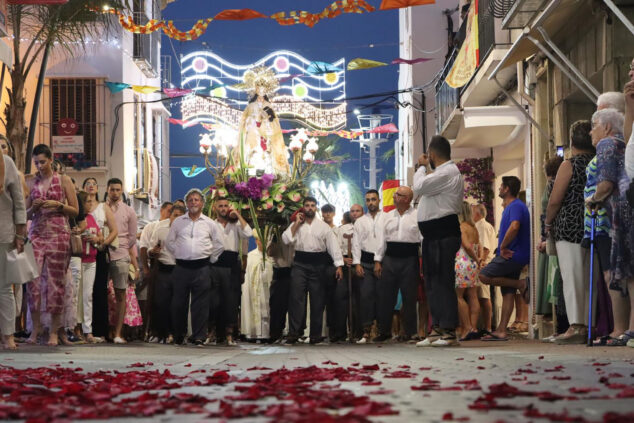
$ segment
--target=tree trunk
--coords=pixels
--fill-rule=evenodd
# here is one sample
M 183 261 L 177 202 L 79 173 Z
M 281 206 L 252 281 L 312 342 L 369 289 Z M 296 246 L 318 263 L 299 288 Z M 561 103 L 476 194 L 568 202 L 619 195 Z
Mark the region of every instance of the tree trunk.
M 11 77 L 11 89 L 7 88 L 9 100 L 5 108 L 6 134 L 14 149 L 16 158 L 16 164 L 19 170 L 24 171 L 26 163 L 25 162 L 26 151 L 25 150 L 27 138 L 27 129 L 25 119 L 26 102 L 24 88 L 26 79 L 23 75 L 19 66 L 14 66 L 10 73 Z

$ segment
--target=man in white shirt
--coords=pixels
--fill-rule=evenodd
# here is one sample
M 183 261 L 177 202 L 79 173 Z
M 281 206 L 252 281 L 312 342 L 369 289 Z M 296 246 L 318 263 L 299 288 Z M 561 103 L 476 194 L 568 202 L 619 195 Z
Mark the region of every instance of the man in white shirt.
M 239 254 L 241 241 L 250 238 L 253 233 L 252 229 L 238 211 L 231 208 L 228 199 L 217 199 L 214 208 L 217 216 L 216 223 L 224 235 L 224 250 L 217 261 L 212 265 L 212 287 L 210 323 L 216 322 L 216 335 L 221 338 L 224 332 L 226 343 L 231 346 L 236 345 L 233 332 L 237 325 L 241 294 L 241 264 Z
M 326 315 L 329 339 L 330 343 L 336 343 L 346 339 L 347 330 L 346 325 L 348 310 L 348 301 L 347 266 L 344 266 L 344 278 L 337 280 L 335 276 L 335 268 L 332 264 L 327 272 L 329 273 L 326 288 Z M 347 243 L 343 243 L 344 240 L 343 235 L 350 231 L 352 225 L 337 227 L 334 223 L 334 217 L 337 209 L 331 204 L 325 204 L 321 209 L 323 221 L 331 228 L 337 239 L 337 241 L 344 257 L 344 264 L 351 263 L 351 258 L 347 259 Z
M 429 154 L 422 154 L 417 161 L 419 167 L 414 176 L 413 192 L 420 197 L 418 208 L 418 224 L 423 237 L 422 248 L 422 266 L 427 297 L 432 317 L 433 330 L 426 339 L 416 344 L 420 346 L 450 346 L 459 344 L 454 331 L 458 324 L 457 299 L 455 288 L 455 256 L 461 245 L 461 234 L 458 216 L 461 209 L 464 193 L 464 185 L 462 175 L 451 159 L 451 148 L 449 143 L 443 136 L 432 136 L 429 146 Z
M 416 303 L 420 279 L 419 252 L 421 237 L 418 227 L 416 211 L 411 205 L 413 197 L 413 192 L 408 186 L 400 186 L 393 195 L 396 208 L 385 215 L 378 236 L 377 248 L 374 257 L 374 275 L 381 281 L 377 284 L 378 304 L 378 323 L 379 335 L 372 340 L 376 342 L 383 342 L 391 339 L 392 318 L 398 295 L 399 289 L 402 296 L 402 308 L 401 315 L 407 341 L 417 335 L 417 314 Z
M 173 285 L 172 274 L 176 264 L 174 256 L 165 246 L 165 242 L 168 236 L 173 221 L 186 213 L 185 207 L 179 205 L 171 208 L 172 212 L 168 219 L 162 220 L 155 226 L 151 238 L 148 242 L 149 249 L 148 252 L 149 257 L 156 260 L 156 277 L 154 281 L 152 300 L 152 334 L 157 337 L 159 343 L 168 343 L 168 337 L 172 332 L 172 326 L 170 316 L 170 305 L 173 294 Z
M 143 331 L 144 337 L 147 332 L 154 332 L 154 326 L 152 313 L 147 313 L 152 309 L 153 295 L 153 287 L 156 276 L 156 271 L 152 271 L 150 258 L 147 251 L 152 247 L 150 243 L 153 233 L 159 223 L 160 222 L 169 220 L 172 210 L 173 202 L 166 201 L 161 206 L 159 220 L 153 221 L 146 224 L 141 232 L 139 243 L 139 258 L 142 274 L 142 283 L 138 284 L 136 288 L 136 293 L 143 319 Z M 148 299 L 151 307 L 146 307 Z M 148 327 L 148 322 L 152 324 L 152 328 Z M 152 342 L 152 337 L 149 341 Z
M 191 294 L 191 318 L 193 343 L 198 346 L 203 345 L 207 335 L 211 289 L 211 268 L 210 263 L 216 262 L 224 249 L 223 243 L 224 237 L 218 225 L 210 218 L 202 214 L 204 197 L 201 191 L 194 188 L 189 191 L 185 198 L 188 209 L 188 213 L 175 219 L 168 234 L 165 245 L 175 258 L 176 266 L 172 273 L 173 281 L 173 295 L 171 305 L 171 312 L 175 344 L 182 344 L 187 331 L 187 317 L 188 307 Z
M 336 268 L 335 277 L 339 282 L 342 278 L 342 267 L 344 263 L 342 254 L 335 235 L 330 227 L 316 216 L 317 202 L 314 197 L 305 197 L 303 204 L 303 210 L 297 214 L 296 219 L 282 235 L 282 239 L 285 244 L 293 244 L 295 248 L 295 253 L 291 275 L 291 283 L 289 301 L 289 333 L 286 343 L 293 344 L 297 341 L 302 330 L 303 320 L 306 310 L 306 293 L 310 294 L 310 344 L 317 344 L 322 342 L 322 319 L 325 302 L 325 291 L 328 275 L 328 269 L 333 261 Z
M 359 204 L 353 204 L 350 209 L 350 214 L 351 220 L 353 224 L 361 217 L 363 216 L 363 207 Z
M 366 192 L 365 200 L 368 213 L 357 219 L 354 225 L 354 233 L 352 241 L 352 251 L 353 259 L 352 263 L 355 268 L 355 272 L 359 282 L 359 296 L 357 301 L 359 324 L 363 331 L 362 337 L 356 343 L 363 344 L 369 342 L 370 331 L 374 321 L 377 317 L 377 288 L 379 280 L 374 273 L 374 255 L 378 247 L 379 237 L 382 227 L 384 213 L 380 211 L 380 198 L 377 190 L 372 189 Z
M 495 256 L 495 250 L 497 246 L 497 238 L 494 227 L 490 223 L 486 221 L 487 212 L 485 204 L 477 204 L 471 206 L 472 212 L 472 217 L 475 223 L 482 249 L 482 256 L 479 264 L 481 268 L 487 265 Z M 492 328 L 492 314 L 491 291 L 491 287 L 478 281 L 478 297 L 485 326 L 486 332 L 491 332 Z M 495 286 L 494 289 L 500 289 Z

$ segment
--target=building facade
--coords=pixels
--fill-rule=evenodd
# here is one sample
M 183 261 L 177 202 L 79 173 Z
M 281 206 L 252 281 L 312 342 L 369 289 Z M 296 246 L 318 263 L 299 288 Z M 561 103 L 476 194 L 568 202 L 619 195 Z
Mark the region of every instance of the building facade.
M 157 93 L 146 94 L 127 89 L 113 94 L 106 85 L 106 81 L 153 87 L 162 87 L 160 51 L 160 31 L 149 35 L 134 34 L 122 29 L 114 16 L 110 31 L 97 31 L 85 39 L 82 46 L 71 46 L 72 54 L 65 47 L 57 45 L 52 48 L 46 67 L 46 73 L 38 115 L 34 144 L 42 143 L 51 145 L 56 158 L 66 165 L 66 173 L 73 178 L 79 188 L 86 177 L 94 177 L 98 180 L 101 197 L 105 194 L 107 180 L 115 177 L 122 180 L 125 194 L 141 219 L 151 220 L 157 217 L 161 201 L 170 200 L 168 111 L 160 101 L 161 95 Z M 142 24 L 151 19 L 160 19 L 162 4 L 156 0 L 136 0 L 130 4 L 135 21 Z M 39 72 L 32 72 L 26 84 L 27 102 L 27 123 L 30 115 Z M 63 127 L 76 122 L 75 133 L 65 133 Z M 75 140 L 59 138 L 68 134 L 75 136 Z M 42 66 L 40 61 L 33 66 Z
M 401 75 L 400 90 L 408 86 L 424 86 L 426 132 L 420 133 L 419 126 L 411 126 L 416 112 L 411 108 L 403 109 L 399 117 L 403 158 L 397 165 L 397 174 L 406 183 L 411 183 L 412 165 L 433 134 L 441 134 L 451 141 L 455 159 L 490 157 L 495 177 L 493 193 L 497 192 L 502 176 L 513 175 L 521 179 L 523 192 L 532 217 L 533 243 L 539 242 L 541 208 L 540 201 L 546 182 L 543 167 L 545 160 L 561 151 L 568 155 L 568 128 L 576 120 L 589 119 L 596 108 L 596 99 L 599 93 L 607 91 L 621 91 L 628 78 L 628 66 L 634 54 L 634 35 L 631 21 L 634 16 L 634 4 L 630 1 L 554 0 L 477 0 L 478 21 L 479 63 L 470 81 L 460 88 L 450 88 L 445 79 L 455 60 L 465 22 L 459 22 L 454 38 L 447 43 L 446 60 L 426 62 L 431 65 L 419 76 L 409 80 Z M 436 15 L 460 11 L 465 1 L 438 2 L 434 11 L 426 6 L 401 10 L 401 48 L 423 42 L 429 37 L 437 37 L 438 24 L 423 23 L 425 14 Z M 552 325 L 543 323 L 541 316 L 531 315 L 535 336 L 548 336 L 552 331 Z M 502 209 L 500 199 L 495 199 L 493 206 L 495 222 L 499 222 Z M 401 52 L 413 58 L 418 52 L 405 49 Z M 535 276 L 536 260 L 529 267 L 530 274 Z M 433 95 L 427 95 L 431 81 L 434 85 Z M 421 22 L 411 18 L 420 13 Z

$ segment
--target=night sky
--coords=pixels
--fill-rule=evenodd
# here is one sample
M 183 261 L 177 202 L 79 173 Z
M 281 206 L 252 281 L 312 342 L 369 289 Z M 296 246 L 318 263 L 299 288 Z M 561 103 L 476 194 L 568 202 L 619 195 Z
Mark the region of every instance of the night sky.
M 163 34 L 161 55 L 172 55 L 172 84 L 180 87 L 180 68 L 176 57 L 200 50 L 209 49 L 234 64 L 246 64 L 254 62 L 271 52 L 282 49 L 294 51 L 310 60 L 331 62 L 343 57 L 348 61 L 360 57 L 389 63 L 398 56 L 398 11 L 376 11 L 371 13 L 359 14 L 343 14 L 333 19 L 324 19 L 311 28 L 304 25 L 281 26 L 272 19 L 258 19 L 246 21 L 212 21 L 204 35 L 194 41 L 182 42 L 170 40 Z M 174 21 L 175 26 L 181 30 L 189 30 L 197 19 L 211 17 L 225 9 L 251 8 L 268 15 L 279 11 L 306 10 L 315 13 L 332 4 L 329 0 L 298 1 L 280 0 L 272 1 L 216 0 L 212 1 L 192 0 L 178 0 L 163 10 L 163 19 Z M 194 187 L 204 188 L 213 182 L 206 172 L 192 178 L 185 178 L 178 167 L 204 164 L 198 150 L 199 133 L 205 132 L 201 126 L 185 129 L 177 125 L 170 125 L 170 134 L 172 182 L 172 198 L 182 197 L 187 190 Z M 352 97 L 397 90 L 398 66 L 391 65 L 378 68 L 346 72 L 346 97 Z M 367 165 L 367 154 L 363 154 L 362 161 L 351 161 L 342 165 L 342 171 L 360 186 L 367 181 L 367 173 L 363 171 L 363 165 Z M 339 153 L 348 153 L 351 159 L 359 159 L 359 145 L 341 138 Z M 394 174 L 394 160 L 378 163 L 383 169 L 377 180 L 382 180 L 386 173 Z M 375 102 L 380 98 L 348 102 L 348 110 Z M 349 112 L 347 130 L 358 127 L 357 118 Z M 383 108 L 378 112 L 394 114 L 393 122 L 397 124 L 397 110 Z M 171 109 L 172 117 L 181 118 L 179 106 L 174 104 Z M 382 144 L 379 154 L 393 147 L 393 141 Z M 370 0 L 369 3 L 378 8 L 380 0 Z M 297 125 L 283 124 L 283 127 L 300 127 Z M 373 109 L 364 109 L 362 113 L 371 113 Z

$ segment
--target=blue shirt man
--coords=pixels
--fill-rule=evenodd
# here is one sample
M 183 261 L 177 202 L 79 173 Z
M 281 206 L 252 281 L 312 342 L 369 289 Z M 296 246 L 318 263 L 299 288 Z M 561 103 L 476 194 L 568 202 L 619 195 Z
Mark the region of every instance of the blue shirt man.
M 521 182 L 516 176 L 502 177 L 502 183 L 499 190 L 499 197 L 503 199 L 504 212 L 501 219 L 497 253 L 495 258 L 485 267 L 480 271 L 479 278 L 482 283 L 501 287 L 503 298 L 502 313 L 498 328 L 490 334 L 481 339 L 485 341 L 504 341 L 508 339 L 506 332 L 510 317 L 514 309 L 515 293 L 519 290 L 527 304 L 530 299 L 530 282 L 528 278 L 520 280 L 520 275 L 523 269 L 530 261 L 530 217 L 529 212 L 525 204 L 517 198 L 520 190 Z

